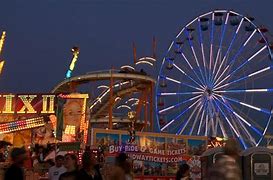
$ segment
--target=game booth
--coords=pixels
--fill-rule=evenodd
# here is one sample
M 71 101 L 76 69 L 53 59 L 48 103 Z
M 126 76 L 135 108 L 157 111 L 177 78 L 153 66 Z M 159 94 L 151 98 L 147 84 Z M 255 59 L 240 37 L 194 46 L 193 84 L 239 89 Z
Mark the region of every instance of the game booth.
M 14 147 L 25 148 L 29 157 L 25 165 L 26 171 L 26 175 L 31 177 L 27 177 L 27 179 L 36 179 L 40 176 L 46 176 L 46 173 L 50 164 L 50 160 L 54 160 L 57 153 L 64 153 L 74 151 L 79 152 L 83 149 L 82 145 L 87 142 L 88 118 L 88 111 L 86 111 L 86 102 L 88 98 L 88 94 L 80 94 L 77 93 L 73 94 L 4 94 L 0 95 L 0 156 L 1 176 L 3 175 L 3 171 L 10 163 L 9 155 L 10 149 Z M 42 162 L 37 163 L 37 156 L 39 153 L 43 153 L 43 158 Z M 35 173 L 39 175 L 34 176 Z

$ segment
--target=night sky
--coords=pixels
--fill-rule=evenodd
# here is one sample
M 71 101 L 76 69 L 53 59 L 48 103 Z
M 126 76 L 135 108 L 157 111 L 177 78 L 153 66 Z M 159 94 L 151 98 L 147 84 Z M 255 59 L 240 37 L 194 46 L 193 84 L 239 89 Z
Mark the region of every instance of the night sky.
M 159 65 L 171 41 L 183 26 L 192 19 L 198 15 L 214 9 L 232 9 L 242 14 L 254 16 L 258 22 L 273 31 L 273 23 L 272 16 L 273 0 L 254 1 L 246 0 L 188 0 L 79 0 L 58 0 L 26 1 L 20 0 L 16 1 L 10 0 L 1 2 L 0 19 L 0 30 L 7 30 L 7 38 L 1 58 L 6 60 L 4 71 L 0 78 L 1 92 L 25 93 L 34 92 L 48 92 L 59 82 L 63 80 L 72 56 L 70 49 L 75 45 L 80 47 L 80 53 L 78 62 L 73 75 L 77 75 L 96 70 L 108 69 L 112 66 L 117 68 L 125 64 L 133 64 L 132 42 L 135 41 L 137 48 L 137 53 L 138 57 L 152 54 L 152 39 L 154 35 L 157 39 L 157 56 Z

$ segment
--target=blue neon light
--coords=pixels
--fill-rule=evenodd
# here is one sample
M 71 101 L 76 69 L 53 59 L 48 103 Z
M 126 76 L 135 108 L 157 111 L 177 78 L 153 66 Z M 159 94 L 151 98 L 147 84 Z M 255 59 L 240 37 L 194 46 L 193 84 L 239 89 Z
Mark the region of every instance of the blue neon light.
M 72 71 L 70 70 L 68 70 L 66 74 L 66 78 L 70 78 L 72 74 Z

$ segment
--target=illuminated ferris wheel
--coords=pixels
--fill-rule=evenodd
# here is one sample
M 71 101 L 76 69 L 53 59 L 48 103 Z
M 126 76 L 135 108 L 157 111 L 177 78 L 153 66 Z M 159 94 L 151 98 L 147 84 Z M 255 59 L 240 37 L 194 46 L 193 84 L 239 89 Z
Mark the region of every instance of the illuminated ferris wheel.
M 197 17 L 187 24 L 178 34 L 170 45 L 161 66 L 158 78 L 156 101 L 157 112 L 157 120 L 160 131 L 186 135 L 193 135 L 229 137 L 236 137 L 245 149 L 252 146 L 258 146 L 267 130 L 271 121 L 273 98 L 273 66 L 272 61 L 273 57 L 271 52 L 273 47 L 268 30 L 264 27 L 257 26 L 253 17 L 247 17 L 233 11 L 225 10 L 216 10 L 204 14 Z

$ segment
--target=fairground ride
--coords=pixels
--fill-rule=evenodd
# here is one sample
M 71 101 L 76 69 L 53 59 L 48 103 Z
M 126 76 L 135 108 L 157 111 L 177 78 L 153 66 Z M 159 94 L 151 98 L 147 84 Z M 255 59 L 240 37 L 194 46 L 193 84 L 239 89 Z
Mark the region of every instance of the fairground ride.
M 115 117 L 113 112 L 122 108 L 129 109 L 128 113 L 132 111 L 136 113 L 134 117 L 139 129 L 143 128 L 147 130 L 153 127 L 153 89 L 155 82 L 153 78 L 147 75 L 142 72 L 130 71 L 124 70 L 125 66 L 119 70 L 115 70 L 111 69 L 106 71 L 99 71 L 93 72 L 78 76 L 76 76 L 66 79 L 53 88 L 52 93 L 68 93 L 79 92 L 78 88 L 83 85 L 92 82 L 96 82 L 101 81 L 103 82 L 108 81 L 108 86 L 104 85 L 103 90 L 98 97 L 94 98 L 89 102 L 91 126 L 96 127 L 100 127 L 112 129 L 112 128 L 116 128 L 120 129 L 128 127 L 128 124 L 131 124 L 131 120 L 127 117 Z M 141 109 L 143 109 L 144 115 L 144 119 L 140 119 Z M 134 101 L 135 111 L 128 103 Z M 127 103 L 122 100 L 126 99 Z M 99 86 L 100 90 L 101 85 Z
M 118 69 L 112 69 L 100 71 L 96 71 L 77 76 L 71 77 L 71 75 L 78 57 L 79 52 L 79 48 L 74 48 L 72 61 L 67 74 L 66 75 L 66 79 L 55 86 L 51 92 L 54 93 L 65 93 L 82 92 L 89 93 L 90 101 L 87 103 L 90 110 L 90 122 L 91 127 L 94 127 L 108 129 L 132 129 L 140 131 L 144 130 L 147 131 L 153 131 L 154 124 L 153 123 L 153 104 L 155 80 L 151 76 L 146 73 L 144 69 L 150 68 L 154 68 L 154 64 L 156 63 L 155 54 L 155 50 L 156 42 L 154 37 L 153 42 L 153 57 L 148 56 L 137 59 L 135 43 L 133 43 L 134 66 L 126 65 L 122 66 Z M 92 92 L 89 90 L 93 88 Z
M 257 26 L 254 17 L 244 16 L 236 12 L 228 10 L 216 10 L 198 16 L 184 26 L 172 42 L 169 47 L 166 55 L 162 62 L 161 68 L 158 77 L 158 81 L 156 89 L 156 108 L 157 124 L 161 132 L 174 133 L 180 135 L 194 135 L 220 137 L 228 138 L 233 137 L 237 139 L 245 149 L 246 148 L 259 145 L 270 128 L 270 123 L 272 118 L 273 80 L 272 72 L 273 68 L 272 59 L 273 42 L 267 28 L 263 26 Z

